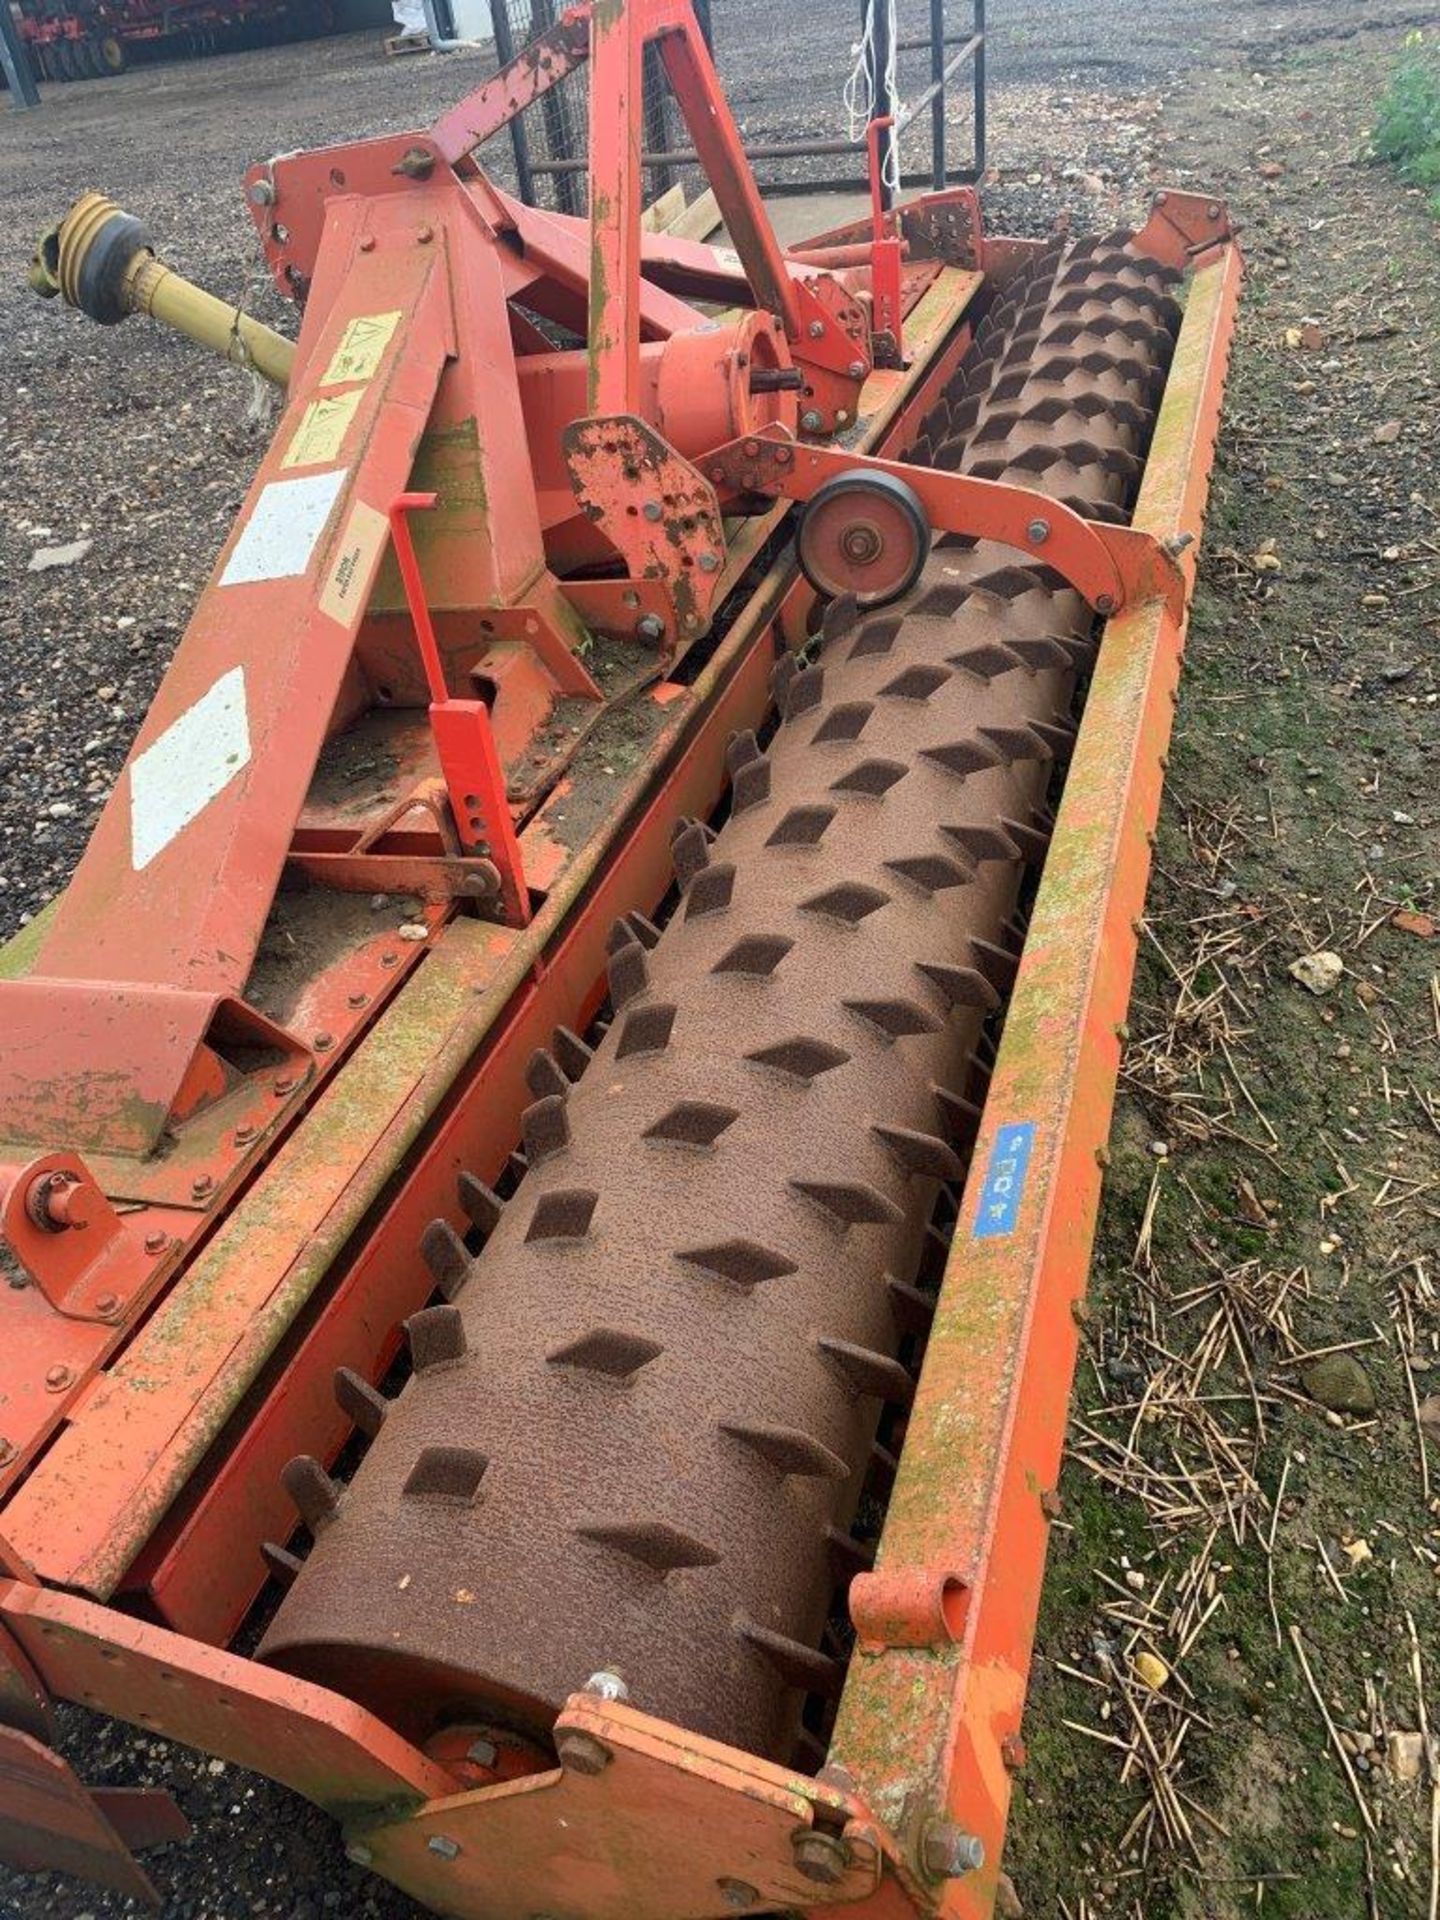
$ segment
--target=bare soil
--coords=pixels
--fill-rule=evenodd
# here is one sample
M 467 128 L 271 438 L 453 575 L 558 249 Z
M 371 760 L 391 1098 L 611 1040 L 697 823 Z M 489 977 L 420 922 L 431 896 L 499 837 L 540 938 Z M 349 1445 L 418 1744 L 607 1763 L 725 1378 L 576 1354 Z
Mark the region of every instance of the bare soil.
M 1437 706 L 1440 702 L 1437 233 L 1422 201 L 1364 158 L 1367 117 L 1406 31 L 1440 23 L 1436 8 L 1371 0 L 1118 0 L 1105 7 L 992 0 L 991 225 L 1035 233 L 1069 208 L 1078 227 L 1136 218 L 1162 181 L 1223 192 L 1244 222 L 1249 264 L 1094 1274 L 1093 1305 L 1042 1622 L 1007 1864 L 1025 1911 L 1040 1916 L 1425 1915 L 1431 1908 L 1431 1773 L 1403 1779 L 1419 1719 L 1414 1648 L 1437 1721 L 1440 1460 L 1416 1416 L 1440 1389 L 1440 1183 Z M 41 114 L 0 113 L 0 329 L 9 377 L 0 396 L 0 691 L 0 933 L 32 917 L 71 870 L 252 472 L 265 436 L 244 380 L 140 321 L 112 334 L 33 300 L 21 284 L 32 237 L 85 187 L 98 184 L 148 219 L 161 249 L 201 281 L 277 320 L 236 186 L 243 166 L 274 151 L 424 123 L 487 69 L 484 55 L 385 63 L 369 36 L 138 70 L 119 80 L 49 88 Z M 193 1842 L 152 1857 L 167 1919 L 411 1915 L 411 1903 L 346 1862 L 333 1825 L 263 1780 L 70 1711 L 65 1749 L 86 1779 L 171 1786 L 197 1828 Z M 837 0 L 786 10 L 783 60 L 769 3 L 715 0 L 722 69 L 752 139 L 833 132 L 853 18 Z M 0 1914 L 11 1920 L 109 1920 L 129 1903 L 73 1884 L 0 1876 Z M 1313 1356 L 1335 1348 L 1363 1370 L 1374 1412 L 1328 1411 L 1313 1399 Z M 1341 956 L 1340 984 L 1317 997 L 1289 976 L 1290 962 L 1324 948 Z M 94 542 L 77 566 L 32 574 L 32 553 L 77 538 Z M 1141 1677 L 1146 1653 L 1168 1669 L 1158 1694 Z

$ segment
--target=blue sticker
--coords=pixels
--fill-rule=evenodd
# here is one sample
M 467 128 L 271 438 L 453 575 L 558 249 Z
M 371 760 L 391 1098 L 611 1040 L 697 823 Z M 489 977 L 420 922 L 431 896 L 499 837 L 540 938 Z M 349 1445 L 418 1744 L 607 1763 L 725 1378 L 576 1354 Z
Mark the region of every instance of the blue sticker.
M 1010 1235 L 1014 1228 L 1032 1151 L 1035 1130 L 1034 1123 L 1027 1122 L 1002 1126 L 992 1149 L 971 1236 L 978 1239 Z

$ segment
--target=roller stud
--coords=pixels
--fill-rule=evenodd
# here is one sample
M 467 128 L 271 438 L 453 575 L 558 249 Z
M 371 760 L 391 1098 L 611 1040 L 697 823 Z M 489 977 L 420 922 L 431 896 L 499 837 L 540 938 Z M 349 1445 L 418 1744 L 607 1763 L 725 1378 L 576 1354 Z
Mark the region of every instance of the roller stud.
M 648 989 L 649 972 L 645 948 L 632 935 L 627 943 L 611 954 L 608 967 L 608 984 L 611 1003 L 617 1013 Z
M 566 1098 L 570 1090 L 570 1080 L 551 1051 L 547 1049 L 537 1049 L 532 1055 L 527 1065 L 525 1079 L 532 1097 L 537 1100 L 548 1097 Z
M 462 1172 L 458 1181 L 458 1193 L 461 1206 L 474 1227 L 486 1238 L 492 1233 L 503 1215 L 505 1203 L 487 1184 L 470 1172 Z
M 593 1058 L 593 1051 L 580 1036 L 567 1027 L 561 1026 L 555 1030 L 552 1045 L 555 1056 L 566 1077 L 572 1084 L 579 1081 Z
M 563 1151 L 570 1143 L 570 1125 L 567 1113 L 567 1099 L 565 1094 L 552 1094 L 533 1101 L 522 1113 L 522 1136 L 528 1165 L 535 1166 Z
M 421 1242 L 421 1252 L 437 1288 L 448 1301 L 459 1293 L 470 1273 L 471 1257 L 462 1239 L 448 1221 L 436 1218 L 425 1230 Z
M 855 1393 L 907 1406 L 913 1396 L 914 1384 L 903 1364 L 887 1355 L 865 1348 L 855 1343 L 823 1336 L 815 1342 L 819 1352 L 845 1379 Z
M 661 1521 L 628 1520 L 613 1522 L 596 1522 L 576 1528 L 579 1537 L 611 1550 L 662 1576 L 683 1569 L 694 1569 L 716 1565 L 722 1557 L 716 1549 L 698 1538 Z
M 591 1330 L 579 1338 L 552 1349 L 546 1356 L 547 1365 L 567 1367 L 621 1381 L 630 1379 L 664 1351 L 660 1344 L 644 1336 L 617 1328 L 602 1327 Z
M 412 1365 L 417 1374 L 459 1362 L 465 1356 L 467 1345 L 463 1320 L 458 1309 L 449 1304 L 425 1309 L 411 1316 L 403 1323 L 409 1346 Z
M 308 1455 L 300 1455 L 291 1460 L 282 1471 L 281 1481 L 303 1521 L 316 1536 L 333 1521 L 339 1505 L 340 1489 L 316 1459 Z
M 369 1381 L 349 1367 L 336 1369 L 333 1384 L 335 1399 L 340 1410 L 367 1439 L 373 1440 L 380 1430 L 389 1410 L 389 1401 Z
M 839 1480 L 847 1479 L 850 1471 L 845 1461 L 817 1439 L 797 1429 L 756 1423 L 722 1422 L 720 1430 L 744 1446 L 782 1476 Z

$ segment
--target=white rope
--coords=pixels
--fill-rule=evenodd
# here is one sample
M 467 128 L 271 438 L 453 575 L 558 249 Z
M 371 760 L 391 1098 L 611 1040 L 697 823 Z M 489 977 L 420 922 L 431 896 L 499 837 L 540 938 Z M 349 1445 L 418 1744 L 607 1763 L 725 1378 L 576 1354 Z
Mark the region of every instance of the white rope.
M 862 140 L 872 119 L 886 110 L 897 116 L 901 113 L 897 76 L 897 43 L 898 35 L 896 0 L 872 0 L 866 11 L 862 36 L 852 47 L 852 68 L 843 88 L 843 102 L 847 117 L 849 138 L 854 141 Z M 872 78 L 875 7 L 886 5 L 889 25 L 887 63 L 882 77 L 883 97 L 877 104 Z M 885 182 L 894 195 L 900 191 L 899 140 L 892 133 L 885 162 Z

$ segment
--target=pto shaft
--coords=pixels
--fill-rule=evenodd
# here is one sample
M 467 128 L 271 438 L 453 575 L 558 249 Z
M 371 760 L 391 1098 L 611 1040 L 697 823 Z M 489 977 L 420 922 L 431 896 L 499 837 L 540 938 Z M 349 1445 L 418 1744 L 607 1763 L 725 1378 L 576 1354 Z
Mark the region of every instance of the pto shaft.
M 100 324 L 113 324 L 139 311 L 182 333 L 226 359 L 248 366 L 282 389 L 288 382 L 295 352 L 294 344 L 275 330 L 193 284 L 157 258 L 142 223 L 99 192 L 84 194 L 64 217 L 41 237 L 29 275 L 31 287 L 44 298 L 60 296 Z

